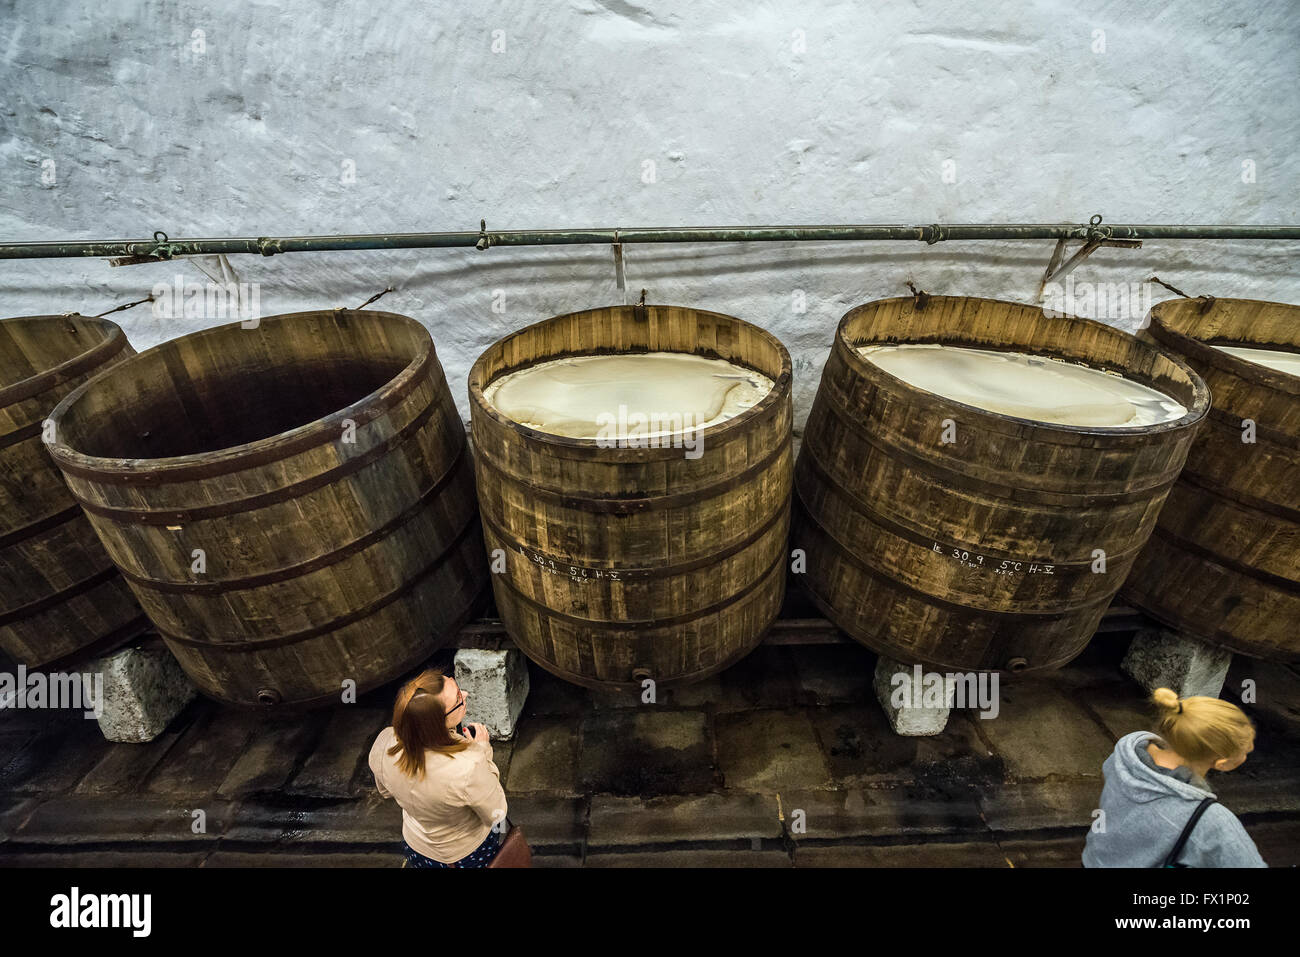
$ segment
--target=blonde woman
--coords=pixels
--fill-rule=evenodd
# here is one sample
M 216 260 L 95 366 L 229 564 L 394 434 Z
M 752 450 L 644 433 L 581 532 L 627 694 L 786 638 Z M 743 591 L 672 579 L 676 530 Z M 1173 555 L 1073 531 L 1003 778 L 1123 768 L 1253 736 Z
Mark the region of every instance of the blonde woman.
M 1204 778 L 1210 770 L 1228 772 L 1240 766 L 1254 747 L 1255 729 L 1243 711 L 1232 703 L 1215 698 L 1198 696 L 1180 699 L 1171 689 L 1158 688 L 1152 696 L 1159 713 L 1155 732 L 1137 731 L 1121 738 L 1102 767 L 1105 781 L 1100 802 L 1104 815 L 1088 834 L 1082 860 L 1085 867 L 1266 867 L 1252 840 L 1236 817 L 1216 800 Z
M 430 669 L 402 687 L 395 702 L 391 726 L 381 732 L 370 751 L 369 760 L 380 796 L 394 798 L 403 810 L 403 849 L 409 868 L 486 868 L 499 849 L 505 828 L 506 801 L 484 724 L 470 724 L 462 735 L 458 730 L 466 714 L 467 695 L 452 678 Z

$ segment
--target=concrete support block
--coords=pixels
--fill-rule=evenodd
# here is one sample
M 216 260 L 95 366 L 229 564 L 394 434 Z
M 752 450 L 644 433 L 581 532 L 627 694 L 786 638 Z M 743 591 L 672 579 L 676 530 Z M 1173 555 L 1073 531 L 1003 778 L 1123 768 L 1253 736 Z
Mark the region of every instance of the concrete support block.
M 522 711 L 529 689 L 529 677 L 526 659 L 519 650 L 513 648 L 497 651 L 470 649 L 461 649 L 456 652 L 454 664 L 456 682 L 468 695 L 465 721 L 469 723 L 479 722 L 485 725 L 493 739 L 510 739 L 513 735 L 517 720 Z
M 1149 691 L 1162 687 L 1170 688 L 1181 697 L 1200 696 L 1219 697 L 1232 660 L 1232 653 L 1165 629 L 1150 628 L 1139 631 L 1135 636 L 1121 665 L 1123 670 Z
M 158 638 L 133 643 L 109 655 L 90 662 L 87 670 L 103 673 L 103 710 L 98 721 L 105 738 L 113 742 L 140 743 L 151 741 L 164 731 L 168 724 L 196 697 L 197 691 L 176 660 Z
M 927 736 L 941 734 L 945 727 L 955 698 L 955 687 L 945 683 L 944 707 L 926 707 L 922 705 L 924 687 L 917 675 L 922 673 L 918 666 L 905 664 L 881 655 L 878 659 L 874 675 L 874 690 L 894 732 L 902 736 Z

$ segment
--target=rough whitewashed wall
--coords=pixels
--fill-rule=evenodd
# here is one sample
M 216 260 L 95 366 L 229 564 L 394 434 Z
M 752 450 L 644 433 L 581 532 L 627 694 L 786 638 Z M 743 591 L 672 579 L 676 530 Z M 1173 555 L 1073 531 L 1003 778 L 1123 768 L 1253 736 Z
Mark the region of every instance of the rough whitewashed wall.
M 482 217 L 494 228 L 929 222 L 1080 222 L 1097 212 L 1113 223 L 1300 223 L 1300 112 L 1296 108 L 1300 23 L 1290 2 L 1081 3 L 1053 0 L 1011 6 L 938 0 L 892 3 L 538 0 L 475 3 L 203 0 L 0 0 L 0 239 L 17 240 L 144 238 L 161 228 L 174 237 L 475 229 Z M 651 299 L 725 311 L 769 328 L 794 354 L 799 420 L 805 415 L 837 320 L 851 305 L 901 293 L 909 277 L 931 292 L 1032 299 L 1052 243 L 839 243 L 627 247 L 628 285 Z M 257 284 L 262 314 L 356 303 L 393 284 L 381 307 L 414 315 L 431 328 L 464 414 L 464 377 L 478 352 L 510 329 L 552 315 L 618 300 L 610 249 L 606 246 L 240 256 L 230 259 L 241 280 Z M 1157 274 L 1188 292 L 1300 301 L 1297 250 L 1276 242 L 1164 242 L 1099 252 L 1075 274 L 1080 283 L 1129 283 Z M 2 313 L 97 312 L 148 292 L 154 284 L 205 279 L 193 262 L 111 268 L 104 260 L 0 261 Z M 228 317 L 163 318 L 142 307 L 116 316 L 138 349 Z

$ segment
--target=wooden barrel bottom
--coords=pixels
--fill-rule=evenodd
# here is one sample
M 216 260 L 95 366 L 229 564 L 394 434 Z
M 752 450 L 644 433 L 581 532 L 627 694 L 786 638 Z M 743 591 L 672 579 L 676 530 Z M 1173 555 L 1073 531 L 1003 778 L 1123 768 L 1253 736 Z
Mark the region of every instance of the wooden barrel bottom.
M 460 628 L 483 607 L 487 592 L 486 584 L 467 594 L 467 586 L 479 578 L 484 546 L 476 515 L 457 544 L 428 567 L 427 572 L 365 616 L 306 639 L 281 643 L 251 644 L 202 642 L 159 632 L 201 694 L 224 703 L 247 708 L 307 708 L 342 702 L 343 680 L 355 680 L 358 695 L 388 682 L 423 662 L 453 639 Z
M 1269 585 L 1176 544 L 1162 529 L 1158 527 L 1119 594 L 1159 623 L 1178 632 L 1232 652 L 1256 658 L 1286 663 L 1300 661 L 1300 633 L 1295 622 L 1300 621 L 1300 594 Z M 1158 583 L 1181 583 L 1175 588 L 1150 588 Z M 1207 621 L 1221 623 L 1218 628 L 1206 628 Z
M 620 629 L 617 622 L 584 626 L 557 616 L 515 592 L 502 575 L 493 575 L 498 612 L 512 640 L 534 663 L 566 681 L 596 690 L 640 693 L 642 679 L 631 676 L 642 668 L 659 688 L 670 688 L 702 680 L 735 664 L 758 646 L 780 610 L 785 594 L 786 563 L 782 554 L 777 562 L 751 587 L 718 611 L 663 627 Z
M 809 570 L 793 576 L 820 611 L 853 639 L 879 654 L 945 672 L 996 671 L 1020 674 L 1057 669 L 1078 655 L 1087 646 L 1113 596 L 1109 594 L 1093 605 L 1064 615 L 999 613 L 968 608 L 913 591 L 877 573 L 852 557 L 806 513 L 795 495 L 795 527 L 790 546 L 806 550 Z M 852 607 L 837 606 L 823 593 L 824 588 L 842 599 L 852 595 Z M 899 636 L 914 636 L 916 644 L 904 643 Z
M 437 652 L 453 645 L 453 639 L 469 623 L 482 616 L 490 605 L 491 589 L 485 582 L 460 613 L 448 623 L 429 649 L 422 647 L 417 652 L 397 660 L 358 685 L 356 691 L 360 695 L 402 678 L 416 676 Z M 276 713 L 292 714 L 340 704 L 342 688 L 316 697 L 292 701 L 273 706 Z M 218 697 L 200 688 L 200 692 L 228 707 L 241 711 L 266 713 L 268 705 L 258 702 L 251 703 Z
M 0 644 L 8 656 L 32 670 L 59 670 L 88 658 L 106 654 L 152 628 L 130 589 L 112 566 L 94 577 L 26 607 L 15 620 L 0 627 Z M 89 641 L 84 638 L 88 634 L 98 636 Z

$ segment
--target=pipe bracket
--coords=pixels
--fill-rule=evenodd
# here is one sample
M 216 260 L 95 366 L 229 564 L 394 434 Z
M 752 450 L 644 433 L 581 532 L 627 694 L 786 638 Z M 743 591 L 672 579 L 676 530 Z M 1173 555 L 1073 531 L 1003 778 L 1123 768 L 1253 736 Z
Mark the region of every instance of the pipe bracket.
M 1063 261 L 1067 247 L 1068 238 L 1063 236 L 1058 239 L 1043 275 L 1035 301 L 1041 302 L 1047 285 L 1063 279 L 1100 247 L 1139 248 L 1143 245 L 1141 240 L 1122 240 L 1113 238 L 1113 228 L 1109 226 L 1102 226 L 1102 215 L 1094 214 L 1091 218 L 1087 227 L 1079 227 L 1084 238 L 1082 243 L 1068 260 Z

